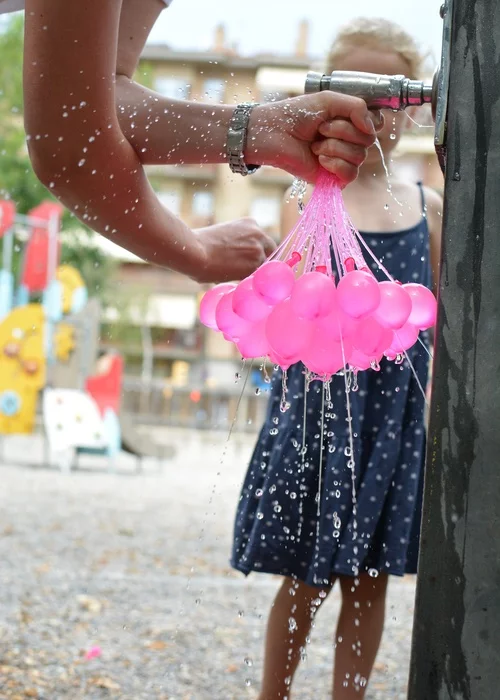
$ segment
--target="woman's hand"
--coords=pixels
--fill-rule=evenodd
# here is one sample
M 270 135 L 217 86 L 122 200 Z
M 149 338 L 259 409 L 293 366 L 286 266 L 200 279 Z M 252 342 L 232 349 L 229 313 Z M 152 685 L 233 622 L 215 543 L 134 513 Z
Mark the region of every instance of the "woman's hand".
M 362 99 L 327 91 L 306 95 L 278 102 L 260 105 L 254 108 L 251 116 L 245 157 L 247 163 L 272 165 L 283 169 L 309 182 L 314 182 L 320 166 L 337 175 L 342 184 L 346 185 L 356 178 L 359 167 L 365 160 L 367 149 L 376 141 L 376 131 L 382 127 L 383 119 L 379 112 L 370 112 Z
M 215 283 L 227 281 L 238 281 L 253 273 L 275 249 L 276 245 L 272 238 L 262 231 L 254 220 L 250 218 L 243 218 L 238 220 L 202 228 L 195 231 L 204 252 L 204 262 L 200 267 L 195 276 L 196 281 L 203 283 Z

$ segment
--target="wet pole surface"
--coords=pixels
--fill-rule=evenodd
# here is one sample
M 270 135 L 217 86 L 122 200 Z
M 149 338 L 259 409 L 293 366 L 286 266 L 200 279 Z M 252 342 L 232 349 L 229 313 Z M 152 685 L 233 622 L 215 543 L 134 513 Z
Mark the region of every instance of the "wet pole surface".
M 426 477 L 423 526 L 410 678 L 409 700 L 491 700 L 500 697 L 500 237 L 500 4 L 497 0 L 454 0 L 447 146 L 448 150 L 444 220 L 443 251 L 438 328 Z

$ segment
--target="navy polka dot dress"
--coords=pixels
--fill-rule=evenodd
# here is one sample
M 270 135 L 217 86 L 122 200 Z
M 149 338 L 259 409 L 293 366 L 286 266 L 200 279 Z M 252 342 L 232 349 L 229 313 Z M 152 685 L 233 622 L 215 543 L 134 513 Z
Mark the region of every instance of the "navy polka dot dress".
M 408 353 L 413 369 L 406 360 L 400 365 L 382 359 L 380 371 L 360 372 L 349 393 L 353 451 L 351 456 L 344 376 L 333 376 L 329 392 L 320 381 L 311 382 L 307 392 L 304 365 L 298 364 L 288 369 L 288 411 L 281 412 L 282 372 L 276 372 L 273 378 L 267 416 L 244 481 L 236 516 L 231 565 L 245 574 L 255 571 L 295 577 L 311 585 L 325 585 L 336 575 L 356 576 L 367 571 L 374 576 L 381 572 L 397 575 L 416 572 L 420 525 L 425 438 L 424 415 L 425 401 L 422 391 L 427 385 L 428 353 L 419 342 Z M 389 233 L 363 233 L 364 239 L 393 276 L 402 282 L 417 282 L 431 287 L 428 225 L 425 217 L 412 229 Z M 380 281 L 386 278 L 372 262 L 373 272 Z M 421 333 L 421 338 L 427 346 L 427 338 Z

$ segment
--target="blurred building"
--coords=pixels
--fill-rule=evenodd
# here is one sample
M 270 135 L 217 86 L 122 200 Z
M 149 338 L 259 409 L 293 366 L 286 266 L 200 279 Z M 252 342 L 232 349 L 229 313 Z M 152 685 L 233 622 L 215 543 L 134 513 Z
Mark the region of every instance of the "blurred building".
M 120 260 L 119 279 L 125 288 L 142 299 L 132 309 L 130 322 L 142 328 L 135 343 L 126 343 L 127 373 L 158 378 L 173 386 L 222 388 L 234 383 L 234 377 L 242 363 L 232 346 L 214 333 L 206 331 L 196 320 L 201 289 L 189 279 L 144 263 L 102 238 L 100 243 Z M 308 25 L 304 22 L 299 26 L 295 54 L 291 56 L 267 55 L 244 57 L 227 44 L 223 26 L 216 27 L 212 51 L 174 51 L 165 45 L 149 45 L 145 48 L 137 78 L 165 97 L 188 99 L 217 104 L 272 100 L 302 94 L 307 70 L 321 67 L 311 60 L 308 51 Z M 281 200 L 292 179 L 282 171 L 263 167 L 252 177 L 233 176 L 226 165 L 174 166 L 149 167 L 149 175 L 161 201 L 193 228 L 250 215 L 265 229 L 274 235 L 278 234 Z M 402 139 L 396 158 L 396 166 L 410 171 L 412 177 L 440 189 L 442 180 L 433 149 L 432 130 L 415 127 Z M 110 325 L 109 334 L 103 333 L 103 345 L 116 345 Z M 417 118 L 431 124 L 430 115 L 424 113 Z M 115 319 L 111 310 L 108 320 L 112 323 Z

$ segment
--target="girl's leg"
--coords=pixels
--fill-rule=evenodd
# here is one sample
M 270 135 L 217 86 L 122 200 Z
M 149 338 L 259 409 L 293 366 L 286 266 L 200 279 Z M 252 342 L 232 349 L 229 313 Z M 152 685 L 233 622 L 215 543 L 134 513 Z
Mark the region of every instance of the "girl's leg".
M 292 680 L 304 650 L 315 615 L 321 604 L 326 598 L 331 588 L 320 589 L 286 577 L 273 603 L 268 621 L 265 650 L 264 675 L 259 700 L 282 700 L 289 699 Z
M 380 644 L 384 625 L 386 596 L 388 575 L 380 575 L 375 578 L 363 573 L 358 579 L 347 577 L 340 577 L 342 596 L 342 605 L 336 633 L 334 676 L 334 689 L 333 696 L 335 700 L 364 700 L 366 688 Z

